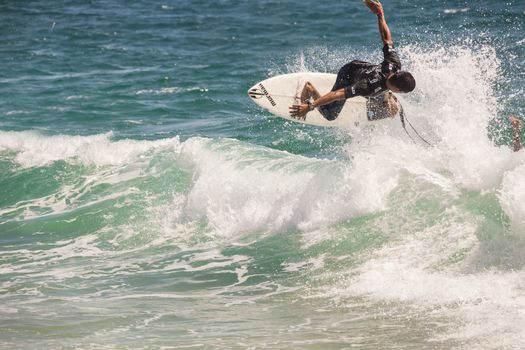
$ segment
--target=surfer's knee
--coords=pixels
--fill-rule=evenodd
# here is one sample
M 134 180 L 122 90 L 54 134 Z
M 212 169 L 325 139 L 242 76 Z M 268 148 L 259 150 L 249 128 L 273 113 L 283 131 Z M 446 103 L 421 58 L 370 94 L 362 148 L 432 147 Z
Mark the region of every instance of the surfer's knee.
M 315 87 L 311 82 L 307 81 L 305 84 L 304 89 L 303 91 L 307 94 L 309 98 L 317 99 L 321 96 L 317 89 Z
M 311 82 L 307 81 L 305 84 L 305 90 L 306 88 L 308 92 L 313 93 L 317 92 L 316 88 L 314 86 Z

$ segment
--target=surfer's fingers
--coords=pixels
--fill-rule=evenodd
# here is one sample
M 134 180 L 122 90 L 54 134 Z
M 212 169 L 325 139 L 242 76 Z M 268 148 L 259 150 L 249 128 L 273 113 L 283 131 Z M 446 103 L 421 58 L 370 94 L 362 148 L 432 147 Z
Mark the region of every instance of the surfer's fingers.
M 290 107 L 289 108 L 290 113 L 298 113 L 300 110 L 300 106 L 295 105 Z
M 380 2 L 378 2 L 370 0 L 364 0 L 365 5 L 369 8 L 372 12 L 377 14 L 380 8 Z

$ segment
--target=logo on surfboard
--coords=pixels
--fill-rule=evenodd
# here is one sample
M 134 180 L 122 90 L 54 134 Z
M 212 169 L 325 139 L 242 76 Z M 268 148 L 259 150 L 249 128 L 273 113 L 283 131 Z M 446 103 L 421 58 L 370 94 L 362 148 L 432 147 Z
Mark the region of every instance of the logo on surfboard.
M 272 106 L 276 106 L 276 102 L 274 100 L 270 95 L 266 89 L 263 84 L 259 84 L 259 88 L 255 88 L 251 89 L 248 93 L 250 97 L 254 99 L 258 99 L 263 97 L 266 96 L 266 97 Z
M 251 98 L 255 99 L 259 99 L 263 97 L 265 95 L 259 89 L 255 88 L 253 89 L 251 89 L 248 93 Z

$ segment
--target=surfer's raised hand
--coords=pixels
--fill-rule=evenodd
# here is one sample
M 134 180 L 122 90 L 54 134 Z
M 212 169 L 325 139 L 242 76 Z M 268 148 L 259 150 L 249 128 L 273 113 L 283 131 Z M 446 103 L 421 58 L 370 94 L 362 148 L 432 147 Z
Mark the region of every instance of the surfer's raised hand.
M 307 104 L 302 104 L 298 105 L 294 105 L 290 107 L 289 108 L 290 116 L 293 118 L 301 120 L 305 120 L 307 114 L 310 110 L 310 106 Z
M 381 38 L 385 45 L 393 45 L 392 36 L 389 28 L 385 20 L 383 6 L 379 0 L 363 0 L 365 4 L 373 13 L 377 15 L 377 16 Z
M 383 8 L 381 2 L 378 0 L 363 0 L 363 1 L 368 8 L 375 14 L 377 15 L 381 15 L 385 12 L 383 12 Z

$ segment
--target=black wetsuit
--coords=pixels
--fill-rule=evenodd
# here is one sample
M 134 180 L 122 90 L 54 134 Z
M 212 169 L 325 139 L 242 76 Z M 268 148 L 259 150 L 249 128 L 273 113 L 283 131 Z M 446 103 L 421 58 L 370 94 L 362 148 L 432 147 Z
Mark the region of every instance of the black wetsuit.
M 347 64 L 340 69 L 337 75 L 336 81 L 331 91 L 339 90 L 344 88 L 345 92 L 345 99 L 334 101 L 328 104 L 320 106 L 317 110 L 328 120 L 335 120 L 341 111 L 347 99 L 357 96 L 369 97 L 373 97 L 381 94 L 387 90 L 386 83 L 387 78 L 391 73 L 395 73 L 401 69 L 401 64 L 398 55 L 393 46 L 385 44 L 383 48 L 384 58 L 383 62 L 379 65 L 375 65 L 367 62 L 355 60 Z

